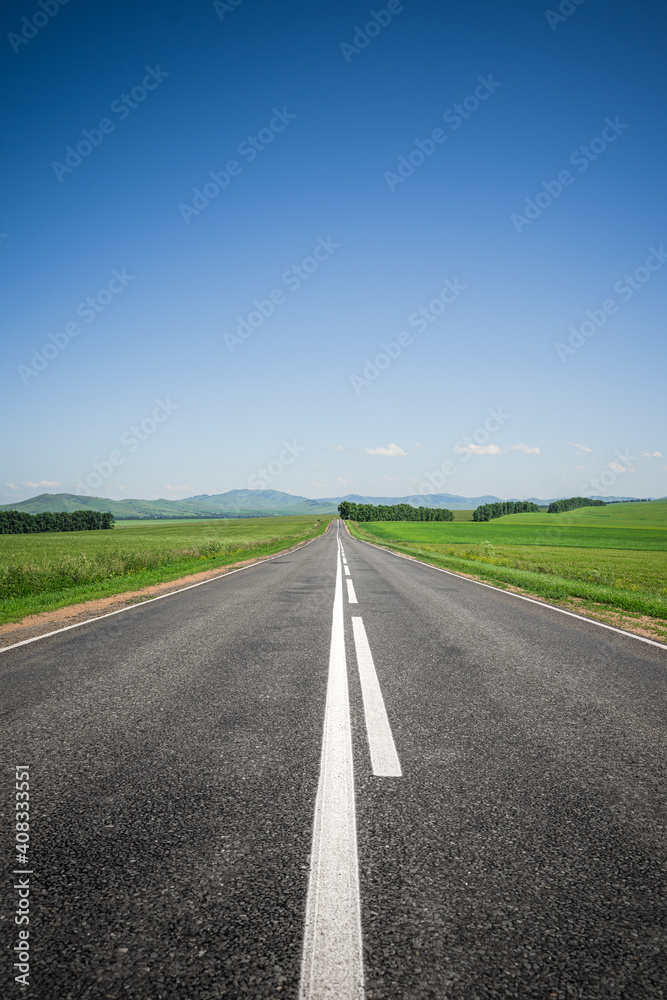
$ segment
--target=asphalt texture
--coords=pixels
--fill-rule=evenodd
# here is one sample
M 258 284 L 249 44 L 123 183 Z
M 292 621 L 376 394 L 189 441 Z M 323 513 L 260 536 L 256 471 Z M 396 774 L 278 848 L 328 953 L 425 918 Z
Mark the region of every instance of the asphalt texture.
M 34 996 L 43 1000 L 265 998 L 297 998 L 326 693 L 337 549 L 335 524 L 325 537 L 287 555 L 159 601 L 0 653 L 3 845 L 5 879 L 3 996 Z M 364 962 L 367 1000 L 476 1000 L 481 998 L 647 1000 L 667 996 L 664 784 L 667 651 L 402 558 L 350 538 L 340 530 L 359 604 L 344 606 L 353 739 Z M 31 832 L 30 991 L 13 983 L 13 795 L 15 764 L 30 764 Z M 403 772 L 400 778 L 375 777 L 371 770 L 351 624 L 352 615 L 363 618 Z

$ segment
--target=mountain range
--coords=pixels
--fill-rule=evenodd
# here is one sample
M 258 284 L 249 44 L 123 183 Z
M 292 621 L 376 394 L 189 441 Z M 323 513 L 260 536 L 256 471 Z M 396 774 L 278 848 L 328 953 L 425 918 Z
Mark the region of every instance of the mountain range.
M 324 515 L 335 513 L 341 501 L 390 505 L 405 503 L 415 506 L 442 507 L 454 510 L 473 509 L 481 504 L 499 502 L 502 498 L 491 495 L 468 497 L 450 494 L 412 495 L 405 497 L 371 497 L 354 494 L 339 497 L 312 499 L 273 490 L 245 490 L 229 490 L 217 495 L 202 494 L 181 500 L 159 499 L 155 500 L 129 499 L 118 501 L 106 498 L 82 496 L 68 493 L 49 494 L 45 493 L 26 500 L 0 506 L 1 510 L 21 510 L 33 514 L 47 511 L 58 512 L 69 512 L 82 509 L 112 512 L 117 519 L 216 518 L 251 516 L 307 515 Z M 511 499 L 527 499 L 541 506 L 550 504 L 551 499 L 527 498 L 506 498 Z M 600 497 L 608 501 L 631 501 L 638 498 L 626 497 Z

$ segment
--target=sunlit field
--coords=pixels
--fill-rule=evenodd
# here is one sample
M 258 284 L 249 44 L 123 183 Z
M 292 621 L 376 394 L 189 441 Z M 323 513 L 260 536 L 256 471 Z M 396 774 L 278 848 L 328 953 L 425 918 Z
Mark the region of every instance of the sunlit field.
M 657 618 L 667 619 L 667 501 L 583 508 L 564 514 L 535 513 L 510 515 L 487 522 L 372 522 L 353 527 L 354 534 L 443 567 L 470 573 L 499 584 L 511 584 L 552 600 L 571 597 Z

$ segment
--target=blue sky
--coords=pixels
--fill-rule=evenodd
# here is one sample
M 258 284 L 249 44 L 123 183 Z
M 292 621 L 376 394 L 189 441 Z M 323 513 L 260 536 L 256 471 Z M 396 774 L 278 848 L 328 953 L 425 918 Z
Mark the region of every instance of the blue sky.
M 112 497 L 180 497 L 259 485 L 317 498 L 344 494 L 403 495 L 419 491 L 549 497 L 583 492 L 639 496 L 667 495 L 664 304 L 667 270 L 663 61 L 667 10 L 659 0 L 587 0 L 447 3 L 440 0 L 275 4 L 266 0 L 118 3 L 113 6 L 19 0 L 3 5 L 0 56 L 7 119 L 0 245 L 5 282 L 2 336 L 3 459 L 0 503 L 45 492 L 83 492 Z

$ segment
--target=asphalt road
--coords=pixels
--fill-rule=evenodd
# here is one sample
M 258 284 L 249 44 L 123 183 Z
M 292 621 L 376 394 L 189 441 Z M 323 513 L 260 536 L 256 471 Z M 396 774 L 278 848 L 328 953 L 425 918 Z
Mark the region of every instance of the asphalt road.
M 5 881 L 3 997 L 29 995 L 44 1000 L 266 998 L 349 1000 L 337 988 L 302 976 L 305 930 L 315 885 L 331 849 L 351 852 L 359 918 L 366 1000 L 472 1000 L 478 998 L 649 1000 L 667 995 L 664 784 L 667 651 L 375 549 L 340 533 L 350 575 L 340 563 L 335 525 L 328 535 L 299 550 L 188 591 L 0 653 L 3 845 Z M 311 857 L 315 813 L 334 785 L 318 790 L 325 720 L 336 696 L 341 723 L 328 727 L 345 751 L 344 662 L 336 694 L 328 683 L 338 613 L 344 635 L 351 725 L 352 812 Z M 14 911 L 14 765 L 30 766 L 30 990 L 13 983 Z M 384 704 L 363 702 L 352 618 L 361 618 Z M 368 738 L 390 742 L 376 751 L 374 774 Z M 317 920 L 331 903 L 323 890 Z M 348 997 L 363 997 L 358 983 Z

